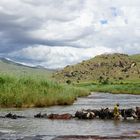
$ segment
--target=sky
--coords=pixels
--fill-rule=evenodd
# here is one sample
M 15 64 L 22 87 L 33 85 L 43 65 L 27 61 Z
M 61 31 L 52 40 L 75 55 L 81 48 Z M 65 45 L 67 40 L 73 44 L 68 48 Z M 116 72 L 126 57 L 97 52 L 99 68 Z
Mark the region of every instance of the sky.
M 6 57 L 11 59 L 15 61 L 30 65 L 39 65 L 43 66 L 47 68 L 61 68 L 67 65 L 75 64 L 84 60 L 89 59 L 97 55 L 104 53 L 112 53 L 116 52 L 120 53 L 135 54 L 140 53 L 140 0 L 0 0 L 0 57 Z

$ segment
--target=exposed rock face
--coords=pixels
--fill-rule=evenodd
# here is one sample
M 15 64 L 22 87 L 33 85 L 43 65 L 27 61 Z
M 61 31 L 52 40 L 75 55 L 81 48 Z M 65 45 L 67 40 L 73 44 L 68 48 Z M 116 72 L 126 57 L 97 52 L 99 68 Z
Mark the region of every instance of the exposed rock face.
M 59 71 L 55 74 L 54 73 L 54 78 L 61 82 L 65 82 L 69 80 L 72 82 L 70 83 L 77 83 L 81 82 L 92 81 L 99 82 L 101 76 L 103 79 L 104 80 L 108 79 L 109 82 L 114 81 L 127 80 L 131 80 L 135 79 L 140 80 L 140 61 L 135 61 L 129 56 L 128 55 L 115 53 L 116 54 L 105 54 L 97 56 L 89 60 L 85 61 L 82 62 L 76 65 L 70 66 L 65 67 L 64 69 Z

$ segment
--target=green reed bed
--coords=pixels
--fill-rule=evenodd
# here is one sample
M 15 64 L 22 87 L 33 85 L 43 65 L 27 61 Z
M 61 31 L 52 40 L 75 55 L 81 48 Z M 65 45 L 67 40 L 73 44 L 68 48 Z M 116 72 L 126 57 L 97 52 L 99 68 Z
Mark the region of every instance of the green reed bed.
M 4 75 L 0 75 L 0 107 L 42 107 L 56 105 L 67 105 L 71 104 L 80 96 L 85 96 L 89 94 L 89 91 L 86 89 L 73 87 L 71 86 L 61 85 L 55 82 L 49 81 L 48 80 L 31 77 L 20 77 Z

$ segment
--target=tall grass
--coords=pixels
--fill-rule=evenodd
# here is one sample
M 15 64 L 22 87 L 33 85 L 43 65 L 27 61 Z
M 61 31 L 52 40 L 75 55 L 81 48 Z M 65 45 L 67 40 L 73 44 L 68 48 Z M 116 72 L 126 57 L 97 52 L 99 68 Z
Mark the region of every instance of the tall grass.
M 71 104 L 80 96 L 85 96 L 89 94 L 89 91 L 85 89 L 81 88 L 71 87 L 73 86 L 60 85 L 56 82 L 48 81 L 48 80 L 30 77 L 20 77 L 5 75 L 0 75 L 0 107 L 42 107 L 56 105 L 67 105 Z

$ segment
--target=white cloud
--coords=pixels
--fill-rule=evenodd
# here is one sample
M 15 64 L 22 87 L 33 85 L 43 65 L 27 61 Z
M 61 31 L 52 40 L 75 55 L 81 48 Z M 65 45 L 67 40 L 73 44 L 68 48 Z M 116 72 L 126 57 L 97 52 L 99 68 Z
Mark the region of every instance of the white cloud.
M 42 45 L 38 46 L 28 47 L 16 52 L 10 53 L 9 56 L 14 56 L 18 57 L 22 59 L 35 60 L 39 66 L 40 65 L 41 65 L 48 68 L 60 68 L 65 66 L 69 64 L 74 64 L 78 62 L 82 62 L 80 61 L 83 60 L 91 58 L 98 54 L 101 54 L 107 52 L 107 53 L 111 53 L 115 50 L 108 48 L 106 48 L 102 46 L 98 46 L 93 48 L 78 48 L 70 47 L 64 46 L 66 47 L 56 46 L 53 47 L 49 46 L 43 46 Z M 30 62 L 25 62 L 28 63 Z
M 113 52 L 115 51 L 123 53 L 140 53 L 140 0 L 72 0 L 68 1 L 64 0 L 8 0 L 1 0 L 0 3 L 0 55 L 9 56 L 14 58 L 18 60 L 23 59 L 22 61 L 26 61 L 26 58 L 30 62 L 43 65 L 47 67 L 61 67 L 70 64 L 76 63 L 83 60 L 83 59 L 87 59 L 95 55 L 100 54 L 106 52 Z

